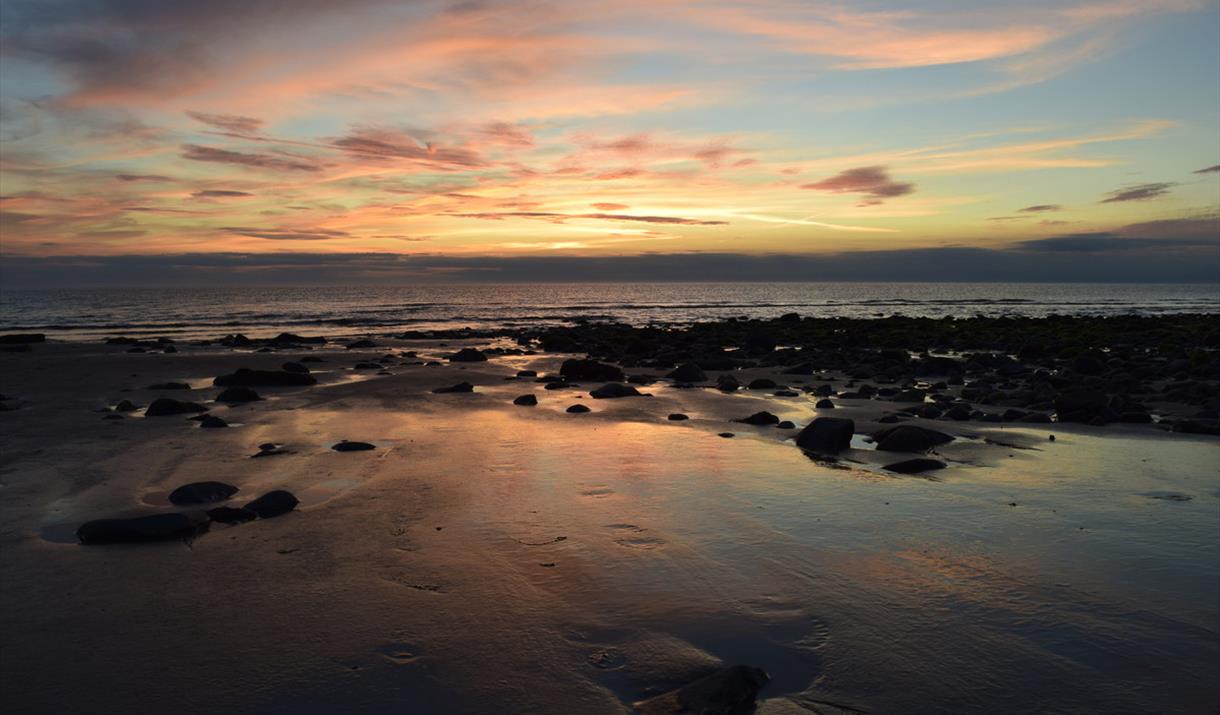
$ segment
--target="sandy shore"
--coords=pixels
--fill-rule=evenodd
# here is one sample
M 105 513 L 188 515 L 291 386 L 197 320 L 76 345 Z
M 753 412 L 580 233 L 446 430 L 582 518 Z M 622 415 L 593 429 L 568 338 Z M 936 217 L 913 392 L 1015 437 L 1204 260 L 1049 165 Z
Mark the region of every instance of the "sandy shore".
M 957 438 L 934 451 L 949 467 L 920 477 L 888 473 L 882 466 L 912 456 L 882 452 L 860 436 L 834 461 L 813 461 L 792 443 L 797 431 L 731 422 L 764 410 L 801 428 L 817 416 L 852 417 L 859 436 L 875 433 L 905 403 L 837 398 L 831 410 L 798 389 L 814 380 L 763 367 L 734 371 L 742 382 L 768 377 L 798 393 L 675 387 L 668 379 L 638 388 L 652 397 L 593 400 L 594 381 L 550 391 L 518 370 L 555 373 L 568 354 L 510 355 L 472 364 L 445 361 L 457 348 L 511 343 L 377 339 L 375 348 L 274 351 L 179 345 L 177 354 L 130 353 L 121 345 L 47 343 L 0 356 L 5 411 L 0 414 L 0 607 L 3 613 L 0 683 L 12 712 L 149 710 L 154 702 L 193 712 L 629 712 L 634 702 L 678 688 L 723 665 L 763 667 L 771 678 L 759 696 L 761 713 L 1023 710 L 1111 712 L 1213 711 L 1220 702 L 1209 680 L 1220 654 L 1220 555 L 1214 538 L 1220 518 L 1220 444 L 1215 437 L 1169 434 L 1153 425 L 987 424 L 910 419 Z M 302 501 L 295 513 L 236 526 L 215 525 L 195 541 L 84 547 L 73 532 L 89 519 L 170 510 L 169 490 L 202 479 L 235 484 L 237 505 L 272 489 L 288 489 Z M 214 403 L 213 377 L 244 367 L 267 369 L 309 355 L 317 386 L 255 389 L 266 399 L 233 407 Z M 143 407 L 159 396 L 202 402 L 231 426 L 204 430 L 187 415 L 109 419 L 123 398 Z M 342 439 L 372 442 L 374 450 L 341 454 L 330 447 Z M 431 390 L 465 381 L 476 386 L 471 394 L 434 394 Z M 388 355 L 386 374 L 352 367 Z M 252 459 L 264 442 L 281 445 L 286 454 Z M 165 381 L 187 382 L 191 390 L 148 390 Z M 536 408 L 511 404 L 526 392 L 538 396 Z M 593 408 L 585 415 L 565 412 L 573 403 Z

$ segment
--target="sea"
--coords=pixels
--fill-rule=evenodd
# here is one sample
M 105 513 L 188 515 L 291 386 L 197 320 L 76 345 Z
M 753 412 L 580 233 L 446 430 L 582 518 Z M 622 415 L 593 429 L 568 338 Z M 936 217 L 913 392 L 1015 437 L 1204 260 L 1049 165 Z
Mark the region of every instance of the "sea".
M 356 287 L 326 286 L 276 287 L 28 289 L 0 290 L 0 333 L 42 332 L 51 339 L 88 340 L 117 336 L 199 339 L 239 332 L 258 338 L 285 332 L 314 335 L 340 335 L 457 328 L 491 329 L 573 324 L 579 321 L 614 321 L 634 325 L 678 325 L 729 318 L 771 318 L 794 312 L 803 316 L 873 318 L 895 315 L 929 317 L 1089 315 L 1220 313 L 1220 284 L 881 283 L 750 283 L 646 283 L 428 284 Z

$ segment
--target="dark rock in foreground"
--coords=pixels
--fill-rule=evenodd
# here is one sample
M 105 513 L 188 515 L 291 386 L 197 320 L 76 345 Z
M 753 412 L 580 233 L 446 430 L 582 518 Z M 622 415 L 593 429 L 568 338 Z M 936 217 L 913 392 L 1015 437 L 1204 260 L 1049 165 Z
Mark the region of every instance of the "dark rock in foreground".
M 569 406 L 566 410 L 567 413 L 574 414 L 586 413 L 591 412 L 590 408 L 584 405 L 580 404 L 576 404 Z
M 124 399 L 118 402 L 113 409 L 116 412 L 131 412 L 139 409 L 137 405 L 129 400 Z
M 833 454 L 849 448 L 854 432 L 854 420 L 846 418 L 820 417 L 805 427 L 798 435 L 796 439 L 797 446 L 806 451 L 825 454 Z
M 623 371 L 618 367 L 589 359 L 573 359 L 564 360 L 559 373 L 566 379 L 579 380 L 622 382 L 625 378 Z
M 747 417 L 735 420 L 735 422 L 759 426 L 765 426 L 777 424 L 780 422 L 779 418 L 770 412 L 765 411 L 761 411 Z
M 915 458 L 886 465 L 882 468 L 888 471 L 904 474 L 912 474 L 942 469 L 946 467 L 946 463 L 939 460 L 927 458 Z
M 246 504 L 244 508 L 254 513 L 260 518 L 270 518 L 291 512 L 299 503 L 298 499 L 288 491 L 282 490 L 274 490 Z
M 75 533 L 82 544 L 90 545 L 120 543 L 145 542 L 192 538 L 207 531 L 210 521 L 200 514 L 165 513 L 138 517 L 96 520 L 85 523 Z
M 216 377 L 213 381 L 214 385 L 223 387 L 234 386 L 305 386 L 317 384 L 317 379 L 308 374 L 290 372 L 282 370 L 257 370 L 245 368 L 241 368 L 233 373 Z
M 202 428 L 226 428 L 230 425 L 223 419 L 214 415 L 206 414 L 199 419 L 199 426 Z
M 40 343 L 45 342 L 46 338 L 45 334 L 12 334 L 0 335 L 0 344 L 5 345 L 21 345 L 33 343 Z
M 254 512 L 246 508 L 230 507 L 217 507 L 207 511 L 207 516 L 214 522 L 229 524 L 238 524 L 247 522 L 256 519 L 258 515 Z
M 719 670 L 692 682 L 676 690 L 632 704 L 640 715 L 669 715 L 675 713 L 688 713 L 692 715 L 747 715 L 754 711 L 755 702 L 760 691 L 770 679 L 766 672 L 758 668 L 741 665 L 737 665 Z
M 145 411 L 145 416 L 162 416 L 206 412 L 208 408 L 197 403 L 176 400 L 169 398 L 158 398 L 151 403 Z
M 432 391 L 435 394 L 462 393 L 472 393 L 474 390 L 474 385 L 468 382 L 462 382 L 455 385 L 445 387 L 437 388 Z
M 676 369 L 666 375 L 677 382 L 692 383 L 703 382 L 707 380 L 707 376 L 698 365 L 691 363 L 686 363 L 681 365 Z
M 181 486 L 172 491 L 169 496 L 169 501 L 176 505 L 189 505 L 209 503 L 228 499 L 239 491 L 239 487 L 216 481 L 205 481 L 191 483 Z
M 666 418 L 670 421 L 684 421 L 689 419 L 688 415 L 681 413 L 672 413 Z
M 513 405 L 524 406 L 536 406 L 538 403 L 536 396 L 532 394 L 527 394 L 516 397 L 513 401 Z
M 448 357 L 450 362 L 480 362 L 487 361 L 487 356 L 480 350 L 473 348 L 464 348 L 453 354 Z
M 945 433 L 912 425 L 900 425 L 892 428 L 885 429 L 873 435 L 877 443 L 877 449 L 884 451 L 919 453 L 925 452 L 936 446 L 953 441 L 954 437 Z
M 375 445 L 366 442 L 341 440 L 339 443 L 332 445 L 331 449 L 340 452 L 365 451 L 376 449 Z
M 596 399 L 604 399 L 645 396 L 634 387 L 621 383 L 612 382 L 595 389 L 588 394 Z
M 217 395 L 216 401 L 228 403 L 240 403 L 258 401 L 262 399 L 257 392 L 247 387 L 235 386 L 227 388 Z

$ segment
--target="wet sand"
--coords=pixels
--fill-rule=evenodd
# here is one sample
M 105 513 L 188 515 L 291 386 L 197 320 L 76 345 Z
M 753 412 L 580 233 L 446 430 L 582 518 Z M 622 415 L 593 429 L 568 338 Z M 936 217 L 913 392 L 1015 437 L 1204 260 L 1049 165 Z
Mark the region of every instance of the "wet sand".
M 639 388 L 653 397 L 594 400 L 587 395 L 599 382 L 550 391 L 529 378 L 506 380 L 522 368 L 555 373 L 566 354 L 502 356 L 483 363 L 424 365 L 397 356 L 384 376 L 352 365 L 407 350 L 438 360 L 467 343 L 378 339 L 377 349 L 256 352 L 181 345 L 177 354 L 132 354 L 116 345 L 43 344 L 26 353 L 0 353 L 1 389 L 14 409 L 0 413 L 0 610 L 3 614 L 0 684 L 11 712 L 148 710 L 154 702 L 194 712 L 630 712 L 632 703 L 676 688 L 722 665 L 747 664 L 769 672 L 758 712 L 1210 712 L 1220 705 L 1213 678 L 1220 653 L 1220 444 L 1216 437 L 1169 434 L 1152 425 L 990 424 L 911 420 L 959 438 L 935 450 L 949 468 L 921 476 L 898 476 L 880 467 L 908 456 L 880 453 L 859 437 L 837 462 L 813 461 L 792 444 L 796 431 L 729 422 L 764 409 L 802 426 L 817 416 L 852 417 L 865 435 L 883 426 L 875 420 L 903 404 L 839 399 L 835 410 L 815 410 L 816 397 L 675 387 L 667 380 Z M 237 504 L 271 489 L 289 489 L 302 500 L 295 513 L 236 526 L 217 525 L 192 542 L 86 547 L 75 544 L 74 529 L 88 519 L 172 509 L 165 496 L 179 484 L 210 479 L 237 485 Z M 312 387 L 256 388 L 266 400 L 238 406 L 206 405 L 233 426 L 203 430 L 185 416 L 108 418 L 99 410 L 127 398 L 144 407 L 158 395 L 207 402 L 219 392 L 210 380 L 239 367 L 273 368 L 304 355 L 319 356 Z M 339 453 L 329 447 L 342 439 L 372 442 L 372 451 Z M 758 367 L 738 374 L 791 384 L 798 379 Z M 431 390 L 465 380 L 477 386 L 473 394 L 433 394 Z M 190 383 L 191 391 L 149 391 L 144 386 L 170 380 Z M 251 459 L 267 441 L 285 446 L 289 454 Z M 511 404 L 525 392 L 538 395 L 536 408 Z M 592 413 L 567 414 L 579 402 Z

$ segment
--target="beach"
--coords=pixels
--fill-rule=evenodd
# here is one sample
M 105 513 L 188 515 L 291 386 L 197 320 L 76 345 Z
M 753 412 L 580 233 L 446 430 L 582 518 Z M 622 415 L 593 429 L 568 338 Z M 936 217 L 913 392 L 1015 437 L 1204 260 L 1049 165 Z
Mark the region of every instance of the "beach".
M 756 338 L 827 327 L 798 317 L 670 330 L 671 343 L 627 348 L 649 333 L 622 326 L 580 326 L 523 333 L 354 335 L 321 343 L 288 340 L 35 342 L 2 353 L 0 603 L 4 617 L 0 679 L 11 712 L 146 709 L 151 701 L 195 712 L 626 712 L 738 664 L 766 671 L 756 695 L 759 713 L 1025 710 L 1053 712 L 1209 712 L 1219 703 L 1210 679 L 1220 654 L 1219 444 L 1205 405 L 1145 401 L 1149 420 L 1094 419 L 1038 420 L 1000 417 L 1011 406 L 975 402 L 980 418 L 918 417 L 938 393 L 960 397 L 979 377 L 853 377 L 841 367 L 803 366 L 785 346 Z M 167 495 L 181 485 L 212 479 L 238 488 L 222 505 L 239 506 L 271 490 L 288 490 L 300 501 L 292 512 L 233 525 L 214 522 L 191 539 L 81 546 L 76 530 L 88 520 L 194 509 L 173 506 Z M 306 366 L 316 385 L 255 386 L 259 401 L 220 404 L 214 378 L 247 368 L 280 374 L 286 361 Z M 699 345 L 700 336 L 727 337 L 734 363 L 671 379 L 673 345 Z M 854 421 L 850 445 L 826 455 L 797 447 L 803 427 L 827 417 Z M 876 435 L 897 425 L 946 433 L 953 441 L 907 452 L 879 450 Z M 229 426 L 203 429 L 192 413 L 145 417 L 142 410 L 159 397 L 198 403 Z M 885 468 L 912 458 L 937 460 L 942 468 L 905 474 Z M 1209 323 L 1186 317 L 1167 327 L 1162 343 Z M 1028 355 L 1008 380 L 1031 384 L 1040 359 Z M 646 395 L 599 399 L 589 395 L 608 382 Z M 1189 378 L 1214 390 L 1213 362 L 1202 362 Z M 628 381 L 574 377 L 621 366 Z M 1080 355 L 1041 358 L 1070 372 Z M 372 449 L 336 451 L 342 440 L 366 442 Z M 950 351 L 939 357 L 965 365 L 976 358 Z M 870 344 L 856 351 L 855 364 L 871 364 Z M 893 393 L 859 395 L 864 383 Z M 470 392 L 433 392 L 464 382 Z M 513 404 L 530 393 L 536 406 Z

